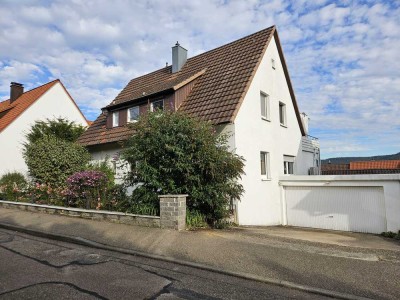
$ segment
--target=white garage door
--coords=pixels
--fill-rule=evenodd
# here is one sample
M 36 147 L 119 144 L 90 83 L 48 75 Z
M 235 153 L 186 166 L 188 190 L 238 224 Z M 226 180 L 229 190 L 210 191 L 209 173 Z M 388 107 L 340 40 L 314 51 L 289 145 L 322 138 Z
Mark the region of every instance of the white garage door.
M 285 193 L 288 225 L 306 227 L 359 232 L 380 233 L 386 230 L 386 226 L 383 187 L 296 187 L 286 186 Z

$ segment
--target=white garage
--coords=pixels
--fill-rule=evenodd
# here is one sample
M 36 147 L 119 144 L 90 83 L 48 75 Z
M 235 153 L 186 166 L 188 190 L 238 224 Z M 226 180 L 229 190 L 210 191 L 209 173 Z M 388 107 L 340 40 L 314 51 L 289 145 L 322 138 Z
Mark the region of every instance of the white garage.
M 379 233 L 386 231 L 396 231 L 400 229 L 400 222 L 398 217 L 400 213 L 400 175 L 394 175 L 358 175 L 354 176 L 343 175 L 339 176 L 287 176 L 280 179 L 281 190 L 282 220 L 283 225 L 358 232 Z
M 386 226 L 383 187 L 288 187 L 285 189 L 286 195 L 287 225 L 317 228 L 347 231 L 361 232 L 380 233 L 386 230 Z

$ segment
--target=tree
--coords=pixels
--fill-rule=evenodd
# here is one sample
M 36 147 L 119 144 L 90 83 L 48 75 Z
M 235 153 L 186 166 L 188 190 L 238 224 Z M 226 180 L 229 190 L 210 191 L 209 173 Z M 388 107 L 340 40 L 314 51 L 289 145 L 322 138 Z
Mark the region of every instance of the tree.
M 36 121 L 29 132 L 26 134 L 27 142 L 26 144 L 33 143 L 39 139 L 46 135 L 52 135 L 60 139 L 71 142 L 75 142 L 79 137 L 85 130 L 85 127 L 63 118 L 57 118 L 55 119 L 46 119 L 46 121 Z
M 44 135 L 44 136 L 31 143 L 25 145 L 23 155 L 29 171 L 30 176 L 37 182 L 46 184 L 52 187 L 57 187 L 64 186 L 68 177 L 74 173 L 83 170 L 90 159 L 90 155 L 86 149 L 78 144 L 63 140 L 52 135 Z
M 223 134 L 217 134 L 211 123 L 203 122 L 179 112 L 156 112 L 145 115 L 137 122 L 132 125 L 135 133 L 127 142 L 121 157 L 130 164 L 130 169 L 126 177 L 127 184 L 139 186 L 133 193 L 158 204 L 157 194 L 189 194 L 187 203 L 189 210 L 199 212 L 205 215 L 208 223 L 212 224 L 216 221 L 228 216 L 230 200 L 238 200 L 243 192 L 243 187 L 238 181 L 243 173 L 243 158 L 229 151 L 227 140 L 228 136 Z

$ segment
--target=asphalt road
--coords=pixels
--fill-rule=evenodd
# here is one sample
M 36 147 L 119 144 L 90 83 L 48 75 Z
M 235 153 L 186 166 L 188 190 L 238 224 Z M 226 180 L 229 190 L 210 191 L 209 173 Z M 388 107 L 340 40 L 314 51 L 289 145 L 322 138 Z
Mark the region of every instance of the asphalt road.
M 274 285 L 270 285 L 170 263 L 129 255 L 125 255 L 115 252 L 94 249 L 72 244 L 34 237 L 29 235 L 1 229 L 0 234 L 0 299 L 324 299 L 324 297 Z

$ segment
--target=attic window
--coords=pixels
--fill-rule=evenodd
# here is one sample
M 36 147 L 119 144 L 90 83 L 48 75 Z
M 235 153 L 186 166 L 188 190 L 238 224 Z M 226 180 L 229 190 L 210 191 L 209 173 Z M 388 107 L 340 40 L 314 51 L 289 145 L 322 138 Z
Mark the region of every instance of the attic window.
M 139 110 L 139 106 L 134 106 L 136 107 L 132 107 L 128 109 L 128 122 L 134 122 L 138 121 L 140 112 Z
M 271 65 L 273 67 L 271 68 L 275 70 L 276 68 L 275 63 L 275 59 L 272 58 L 271 61 Z
M 119 112 L 117 111 L 118 112 L 113 112 L 112 117 L 112 126 L 115 127 L 119 126 Z
M 151 103 L 151 111 L 153 112 L 159 110 L 163 111 L 164 109 L 164 100 L 162 99 L 163 100 L 158 100 Z
M 284 103 L 280 102 L 279 103 L 279 113 L 280 125 L 285 127 L 287 126 L 286 117 L 286 105 Z

